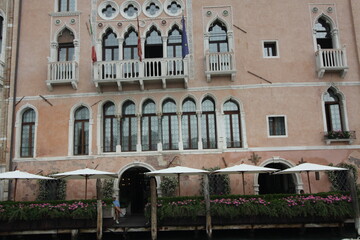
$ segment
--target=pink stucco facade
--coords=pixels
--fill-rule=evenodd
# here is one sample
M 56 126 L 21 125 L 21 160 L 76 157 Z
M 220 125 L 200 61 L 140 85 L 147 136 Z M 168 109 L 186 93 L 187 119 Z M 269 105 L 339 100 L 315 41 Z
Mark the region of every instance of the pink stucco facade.
M 178 165 L 196 168 L 209 168 L 231 166 L 242 163 L 253 164 L 248 160 L 254 152 L 260 157 L 259 167 L 274 163 L 279 164 L 287 168 L 296 165 L 302 160 L 323 165 L 344 163 L 360 165 L 360 141 L 352 135 L 351 139 L 324 141 L 324 132 L 330 131 L 326 109 L 326 93 L 330 90 L 337 96 L 340 115 L 339 119 L 342 131 L 360 131 L 360 73 L 359 69 L 360 33 L 360 3 L 354 0 L 315 0 L 311 1 L 265 0 L 250 1 L 242 0 L 231 0 L 223 2 L 212 0 L 143 1 L 87 1 L 75 0 L 75 10 L 58 12 L 58 0 L 45 1 L 27 0 L 21 3 L 20 35 L 15 35 L 20 44 L 18 49 L 16 87 L 15 128 L 8 132 L 8 140 L 13 133 L 14 143 L 8 142 L 8 152 L 13 149 L 13 158 L 8 153 L 7 166 L 34 173 L 48 174 L 98 166 L 99 170 L 117 172 L 120 180 L 128 170 L 140 167 L 148 172 Z M 144 60 L 139 63 L 140 69 L 154 59 L 145 54 L 155 54 L 148 45 L 148 35 L 155 29 L 162 41 L 161 76 L 139 74 L 132 77 L 120 76 L 125 61 L 124 42 L 131 27 L 138 33 L 136 17 L 128 15 L 131 6 L 138 9 Z M 143 113 L 142 107 L 149 98 L 155 103 L 157 116 L 162 130 L 164 113 L 162 106 L 168 98 L 176 104 L 174 133 L 178 133 L 176 149 L 166 150 L 161 138 L 156 142 L 157 148 L 152 151 L 145 151 L 141 136 Z M 136 150 L 125 151 L 120 144 L 111 152 L 104 152 L 104 121 L 103 108 L 106 103 L 113 102 L 118 121 L 122 122 L 124 103 L 130 99 L 135 105 Z M 341 52 L 342 60 L 347 60 L 338 68 L 317 68 L 317 57 L 316 23 L 322 16 L 331 28 L 333 49 L 340 51 L 345 46 L 347 52 Z M 184 67 L 180 76 L 172 77 L 169 71 L 167 42 L 169 34 L 175 25 L 181 30 L 182 11 L 184 13 L 190 54 L 183 59 L 179 58 Z M 59 37 L 65 28 L 73 33 L 74 58 L 70 60 L 75 66 L 72 78 L 60 83 L 56 78 L 48 79 L 58 61 Z M 89 110 L 88 153 L 79 155 L 74 152 L 74 113 L 81 105 Z M 198 148 L 184 149 L 183 101 L 190 97 L 196 104 Z M 216 127 L 216 147 L 207 149 L 201 139 L 205 137 L 203 119 L 205 110 L 202 105 L 203 99 L 212 99 L 215 105 Z M 119 57 L 115 61 L 111 79 L 105 79 L 103 51 L 104 37 L 111 30 L 116 37 Z M 238 106 L 239 123 L 238 128 L 240 147 L 227 146 L 228 135 L 225 103 L 229 100 Z M 30 155 L 25 157 L 21 155 L 23 115 L 30 108 L 35 112 L 33 150 Z M 212 39 L 216 39 L 211 31 L 217 23 L 225 33 L 228 53 L 223 61 L 207 58 Z M 38 190 L 36 181 L 18 183 L 18 200 L 32 200 L 36 198 Z M 183 195 L 199 195 L 199 176 L 181 177 L 181 190 Z M 69 180 L 67 188 L 67 199 L 79 199 L 83 197 L 84 180 Z M 330 191 L 331 185 L 326 174 L 322 173 L 317 181 L 314 174 L 310 175 L 313 192 Z M 259 194 L 259 174 L 246 174 L 245 179 L 246 194 Z M 285 133 L 273 136 L 269 132 L 269 121 L 272 117 L 282 120 Z M 306 175 L 298 174 L 293 176 L 294 185 L 293 192 L 308 191 Z M 232 193 L 242 193 L 240 176 L 230 175 Z M 264 48 L 268 42 L 276 50 L 271 57 L 264 57 Z M 95 180 L 90 180 L 88 188 L 88 196 L 95 197 Z M 92 41 L 97 52 L 97 63 L 91 60 Z M 119 182 L 115 181 L 114 187 L 116 194 L 122 194 Z M 93 41 L 88 30 L 89 18 L 93 28 Z M 103 14 L 108 7 L 113 9 L 109 18 Z M 146 10 L 152 5 L 156 8 L 154 15 Z M 173 2 L 178 4 L 173 13 L 169 10 Z M 218 64 L 220 70 L 211 69 L 212 64 Z M 10 105 L 14 99 L 13 94 L 9 99 Z

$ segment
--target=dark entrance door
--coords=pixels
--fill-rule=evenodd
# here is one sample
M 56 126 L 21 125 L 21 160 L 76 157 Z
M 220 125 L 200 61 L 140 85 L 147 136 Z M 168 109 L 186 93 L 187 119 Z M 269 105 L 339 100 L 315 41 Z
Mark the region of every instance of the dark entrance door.
M 296 193 L 294 180 L 292 174 L 281 174 L 277 175 L 265 173 L 260 173 L 259 176 L 258 180 L 259 184 L 259 194 L 265 194 L 286 193 Z M 266 167 L 273 168 L 283 170 L 289 167 L 281 163 L 272 163 L 265 166 Z
M 145 205 L 147 202 L 150 195 L 150 186 L 149 179 L 144 173 L 149 171 L 148 169 L 141 167 L 134 167 L 127 170 L 122 174 L 119 187 L 120 191 L 120 201 L 126 204 L 131 206 L 131 214 L 143 214 Z

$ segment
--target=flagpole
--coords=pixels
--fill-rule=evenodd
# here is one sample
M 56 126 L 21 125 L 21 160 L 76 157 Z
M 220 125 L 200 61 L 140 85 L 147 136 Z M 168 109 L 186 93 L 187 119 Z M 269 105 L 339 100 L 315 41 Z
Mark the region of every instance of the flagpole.
M 186 26 L 185 21 L 184 14 L 182 14 L 182 20 L 181 18 L 182 28 L 182 58 L 185 58 L 189 53 L 188 42 L 186 30 Z
M 141 37 L 140 30 L 139 17 L 138 19 L 139 14 L 137 14 L 137 19 L 138 35 L 138 42 L 137 46 L 138 50 L 138 56 L 141 63 L 142 60 L 142 50 Z
M 96 62 L 97 60 L 97 56 L 95 46 L 95 41 L 96 43 L 95 38 L 93 32 L 92 23 L 90 15 L 89 16 L 89 27 L 87 23 L 86 24 L 90 37 L 91 37 L 92 49 L 91 57 L 93 62 Z

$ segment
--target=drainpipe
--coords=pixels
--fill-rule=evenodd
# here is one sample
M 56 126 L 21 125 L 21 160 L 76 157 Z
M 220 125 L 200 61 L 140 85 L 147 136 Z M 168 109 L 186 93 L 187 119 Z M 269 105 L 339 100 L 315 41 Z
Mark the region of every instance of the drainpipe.
M 10 152 L 9 161 L 8 168 L 9 166 L 9 171 L 13 170 L 14 146 L 14 142 L 15 136 L 14 132 L 16 116 L 16 106 L 17 88 L 18 68 L 19 52 L 20 40 L 21 18 L 22 4 L 22 0 L 18 0 L 18 13 L 17 17 L 18 19 L 17 24 L 16 47 L 15 52 L 16 50 L 15 63 L 14 79 L 13 90 L 13 101 L 12 108 L 11 125 L 10 134 L 11 132 L 10 141 Z M 9 185 L 8 198 L 10 201 L 11 197 L 11 181 L 9 181 Z M 14 3 L 14 7 L 13 24 L 15 23 L 15 1 Z

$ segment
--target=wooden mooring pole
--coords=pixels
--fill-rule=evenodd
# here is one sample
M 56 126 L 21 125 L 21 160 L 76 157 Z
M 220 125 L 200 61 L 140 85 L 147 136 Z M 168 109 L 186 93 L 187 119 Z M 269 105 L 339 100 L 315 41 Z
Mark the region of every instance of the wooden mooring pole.
M 352 170 L 349 170 L 347 176 L 348 184 L 350 185 L 350 189 L 352 201 L 353 208 L 355 215 L 354 213 L 355 228 L 357 232 L 357 235 L 360 236 L 360 217 L 359 202 L 356 188 L 355 183 L 354 174 Z
M 97 179 L 96 183 L 97 197 L 97 240 L 102 240 L 103 232 L 103 217 L 102 200 L 102 183 L 100 179 Z
M 151 201 L 151 236 L 152 240 L 157 240 L 157 194 L 156 185 L 156 181 L 155 177 L 151 177 L 150 180 Z
M 204 198 L 206 210 L 205 209 L 206 215 L 206 232 L 209 240 L 210 239 L 212 238 L 212 225 L 211 220 L 210 203 L 209 185 L 209 179 L 207 174 L 205 174 L 204 177 Z

